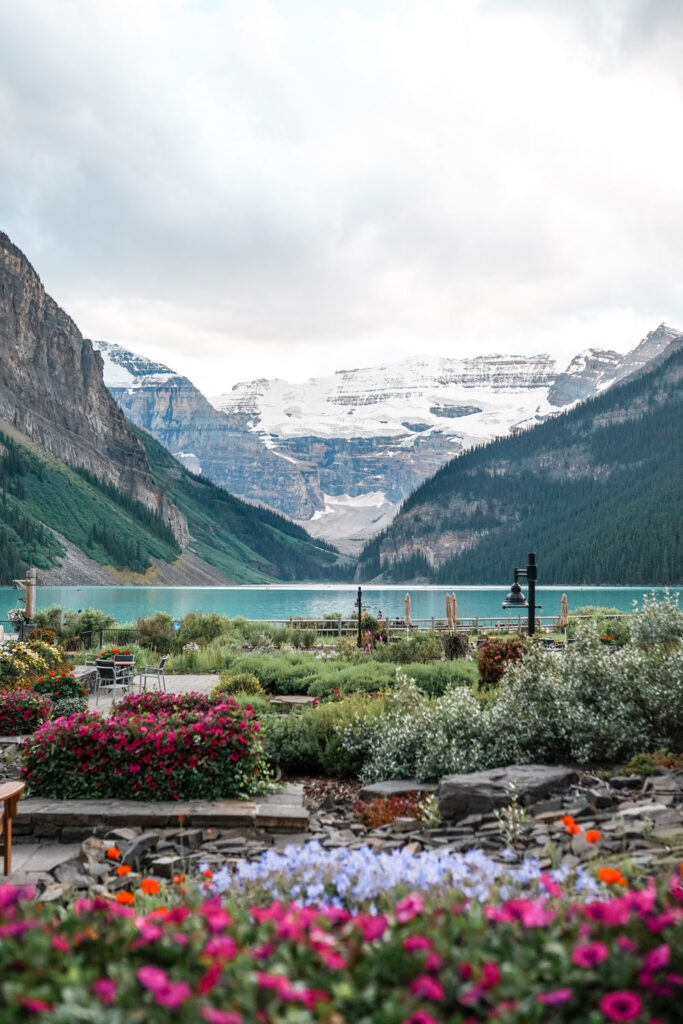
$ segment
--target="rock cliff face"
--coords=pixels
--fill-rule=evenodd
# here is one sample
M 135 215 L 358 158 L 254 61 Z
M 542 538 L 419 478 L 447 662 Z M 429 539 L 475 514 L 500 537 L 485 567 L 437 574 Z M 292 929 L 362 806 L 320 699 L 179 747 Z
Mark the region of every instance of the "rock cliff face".
M 662 324 L 629 355 L 593 348 L 575 357 L 562 373 L 550 356 L 492 355 L 467 359 L 417 358 L 376 367 L 347 370 L 296 385 L 282 380 L 260 379 L 235 385 L 232 390 L 208 402 L 188 379 L 117 346 L 93 341 L 105 359 L 105 381 L 128 417 L 153 435 L 189 467 L 241 497 L 263 503 L 294 518 L 315 536 L 331 541 L 346 551 L 358 550 L 370 535 L 385 527 L 407 496 L 451 458 L 474 446 L 537 424 L 646 365 L 679 335 Z
M 103 356 L 105 381 L 117 403 L 132 422 L 149 432 L 192 472 L 200 473 L 236 495 L 265 504 L 293 518 L 307 520 L 324 504 L 316 474 L 303 461 L 299 463 L 264 446 L 262 440 L 250 430 L 247 416 L 228 417 L 214 408 L 189 380 L 166 367 L 136 355 L 118 346 L 101 341 L 93 341 L 92 345 Z
M 36 273 L 26 258 L 4 233 L 0 233 L 0 417 L 68 465 L 81 468 L 132 496 L 148 508 L 161 514 L 183 548 L 188 542 L 187 522 L 178 510 L 155 484 L 143 447 L 128 427 L 122 414 L 104 384 L 101 359 L 68 316 L 46 293 Z

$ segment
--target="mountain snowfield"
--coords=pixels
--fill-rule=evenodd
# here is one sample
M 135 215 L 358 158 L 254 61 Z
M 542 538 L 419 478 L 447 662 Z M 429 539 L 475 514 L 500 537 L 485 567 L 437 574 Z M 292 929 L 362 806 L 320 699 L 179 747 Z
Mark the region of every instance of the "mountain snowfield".
M 150 431 L 193 471 L 202 472 L 240 497 L 268 504 L 299 522 L 314 536 L 325 538 L 351 554 L 391 521 L 403 500 L 447 461 L 474 446 L 539 423 L 639 370 L 682 337 L 679 332 L 662 324 L 628 354 L 593 348 L 576 355 L 562 371 L 550 355 L 485 355 L 468 358 L 416 358 L 374 367 L 345 370 L 299 383 L 262 379 L 237 384 L 229 391 L 206 401 L 187 379 L 167 368 L 109 343 L 93 342 L 103 356 L 105 381 L 132 421 Z M 237 454 L 248 446 L 248 457 L 236 458 Z

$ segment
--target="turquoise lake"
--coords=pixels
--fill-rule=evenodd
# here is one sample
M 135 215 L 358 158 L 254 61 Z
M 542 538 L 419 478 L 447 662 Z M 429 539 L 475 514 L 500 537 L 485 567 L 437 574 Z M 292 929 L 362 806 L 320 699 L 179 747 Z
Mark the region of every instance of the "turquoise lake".
M 98 586 L 94 587 L 38 587 L 36 607 L 40 610 L 57 603 L 69 611 L 91 607 L 100 609 L 123 623 L 164 610 L 177 619 L 192 610 L 213 611 L 233 617 L 280 620 L 292 617 L 318 617 L 327 612 L 339 612 L 345 617 L 352 615 L 358 585 L 317 585 L 289 586 L 175 587 Z M 502 611 L 501 605 L 512 580 L 506 584 L 485 587 L 381 586 L 363 587 L 363 605 L 371 615 L 381 610 L 385 617 L 403 617 L 405 593 L 410 593 L 413 620 L 445 617 L 445 593 L 453 590 L 457 596 L 459 617 L 512 617 L 511 613 Z M 542 617 L 559 615 L 561 595 L 566 592 L 570 610 L 585 605 L 601 605 L 631 612 L 635 602 L 642 603 L 643 594 L 653 589 L 660 597 L 664 588 L 628 587 L 553 587 L 537 587 L 537 603 L 543 606 L 537 614 Z M 1 587 L 0 592 L 0 619 L 6 618 L 7 612 L 17 604 L 18 593 L 10 587 Z

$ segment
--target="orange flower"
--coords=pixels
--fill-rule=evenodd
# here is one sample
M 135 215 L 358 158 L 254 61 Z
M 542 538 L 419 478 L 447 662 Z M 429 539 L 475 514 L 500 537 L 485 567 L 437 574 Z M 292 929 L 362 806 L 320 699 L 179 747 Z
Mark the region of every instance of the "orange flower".
M 113 847 L 108 848 L 106 852 L 108 858 L 113 859 L 117 859 L 121 857 L 121 851 L 115 846 L 111 846 Z
M 597 873 L 599 878 L 608 885 L 614 884 L 625 885 L 626 883 L 620 871 L 617 869 L 609 867 L 599 869 Z
M 577 835 L 581 833 L 581 828 L 576 823 L 572 816 L 566 814 L 562 819 L 562 823 L 565 827 L 566 831 L 571 835 Z
M 173 877 L 173 883 L 176 884 L 182 884 L 184 881 L 184 875 L 182 874 L 178 874 Z
M 159 882 L 153 879 L 142 879 L 140 886 L 143 892 L 147 895 L 154 895 L 158 893 L 161 887 Z
M 596 830 L 588 830 L 585 835 L 586 842 L 590 844 L 599 842 L 601 839 L 601 833 Z
M 204 878 L 205 876 L 208 880 L 209 879 L 213 878 L 213 874 L 212 869 L 208 868 L 203 872 Z
M 120 876 L 124 876 L 130 873 L 131 869 L 129 865 L 120 865 L 117 869 L 117 874 Z
M 179 814 L 178 816 L 178 820 L 181 827 L 185 824 L 184 823 L 185 818 L 183 814 Z
M 135 897 L 133 893 L 126 891 L 121 891 L 116 896 L 116 900 L 119 904 L 124 905 L 130 905 L 134 903 Z
M 573 817 L 569 815 L 564 815 L 561 820 L 561 823 L 566 827 L 575 823 L 575 821 Z
M 682 877 L 683 875 L 683 862 L 682 862 L 679 867 L 679 870 Z

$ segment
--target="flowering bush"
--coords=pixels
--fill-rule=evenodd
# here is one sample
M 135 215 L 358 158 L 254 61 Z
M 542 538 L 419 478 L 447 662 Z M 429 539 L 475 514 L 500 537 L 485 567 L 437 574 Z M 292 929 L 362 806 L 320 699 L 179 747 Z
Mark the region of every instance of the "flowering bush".
M 40 694 L 49 696 L 52 703 L 52 718 L 60 717 L 65 715 L 87 710 L 88 706 L 87 692 L 72 673 L 52 673 L 32 684 L 33 690 Z
M 128 648 L 121 648 L 111 647 L 99 652 L 98 658 L 104 660 L 112 660 L 116 655 L 133 657 L 133 652 Z
M 265 774 L 259 723 L 255 721 L 251 706 L 240 708 L 235 702 L 227 700 L 207 711 L 175 709 L 171 706 L 154 714 L 135 714 L 130 707 L 106 719 L 97 713 L 84 713 L 45 724 L 24 744 L 22 772 L 31 793 L 45 797 L 76 798 L 143 798 L 149 800 L 242 798 L 253 794 L 262 786 Z
M 20 736 L 32 733 L 50 717 L 51 709 L 50 699 L 35 693 L 28 689 L 0 693 L 0 736 Z
M 486 638 L 483 645 L 478 652 L 477 658 L 481 682 L 485 685 L 492 686 L 499 682 L 507 665 L 512 662 L 520 659 L 528 648 L 528 643 L 518 637 L 507 638 L 494 636 Z
M 65 659 L 63 652 L 51 641 L 47 641 L 40 635 L 42 631 L 35 631 L 24 641 L 5 641 L 0 644 L 0 692 L 23 688 L 27 683 L 52 671 L 64 667 Z
M 226 698 L 219 702 L 208 695 L 196 692 L 192 692 L 181 694 L 175 694 L 158 691 L 151 691 L 138 694 L 127 695 L 117 704 L 116 713 L 119 717 L 131 715 L 149 714 L 153 715 L 164 714 L 183 714 L 187 712 L 194 713 L 200 712 L 205 713 L 213 710 L 218 703 L 224 703 L 234 709 L 235 703 Z
M 418 813 L 418 794 L 410 793 L 403 796 L 394 796 L 386 798 L 378 797 L 370 801 L 358 800 L 354 805 L 354 814 L 362 822 L 372 828 L 391 823 L 400 817 L 416 817 Z
M 628 891 L 579 904 L 561 898 L 559 884 L 546 877 L 543 897 L 512 897 L 483 905 L 444 894 L 430 905 L 419 892 L 410 891 L 385 910 L 354 913 L 340 907 L 274 902 L 267 906 L 244 907 L 207 894 L 188 901 L 161 892 L 152 878 L 117 894 L 116 900 L 80 899 L 60 915 L 30 901 L 31 892 L 7 885 L 0 887 L 0 1014 L 4 1024 L 18 1024 L 29 1016 L 39 1021 L 72 1020 L 197 1024 L 364 1022 L 371 1024 L 431 1024 L 498 1021 L 514 1024 L 675 1021 L 683 983 L 683 887 L 675 877 L 667 890 Z
M 263 695 L 265 692 L 258 679 L 255 675 L 245 672 L 232 673 L 228 671 L 223 671 L 221 675 L 219 683 L 211 690 L 211 697 L 218 697 L 228 694 L 234 694 L 238 692 L 245 694 Z

